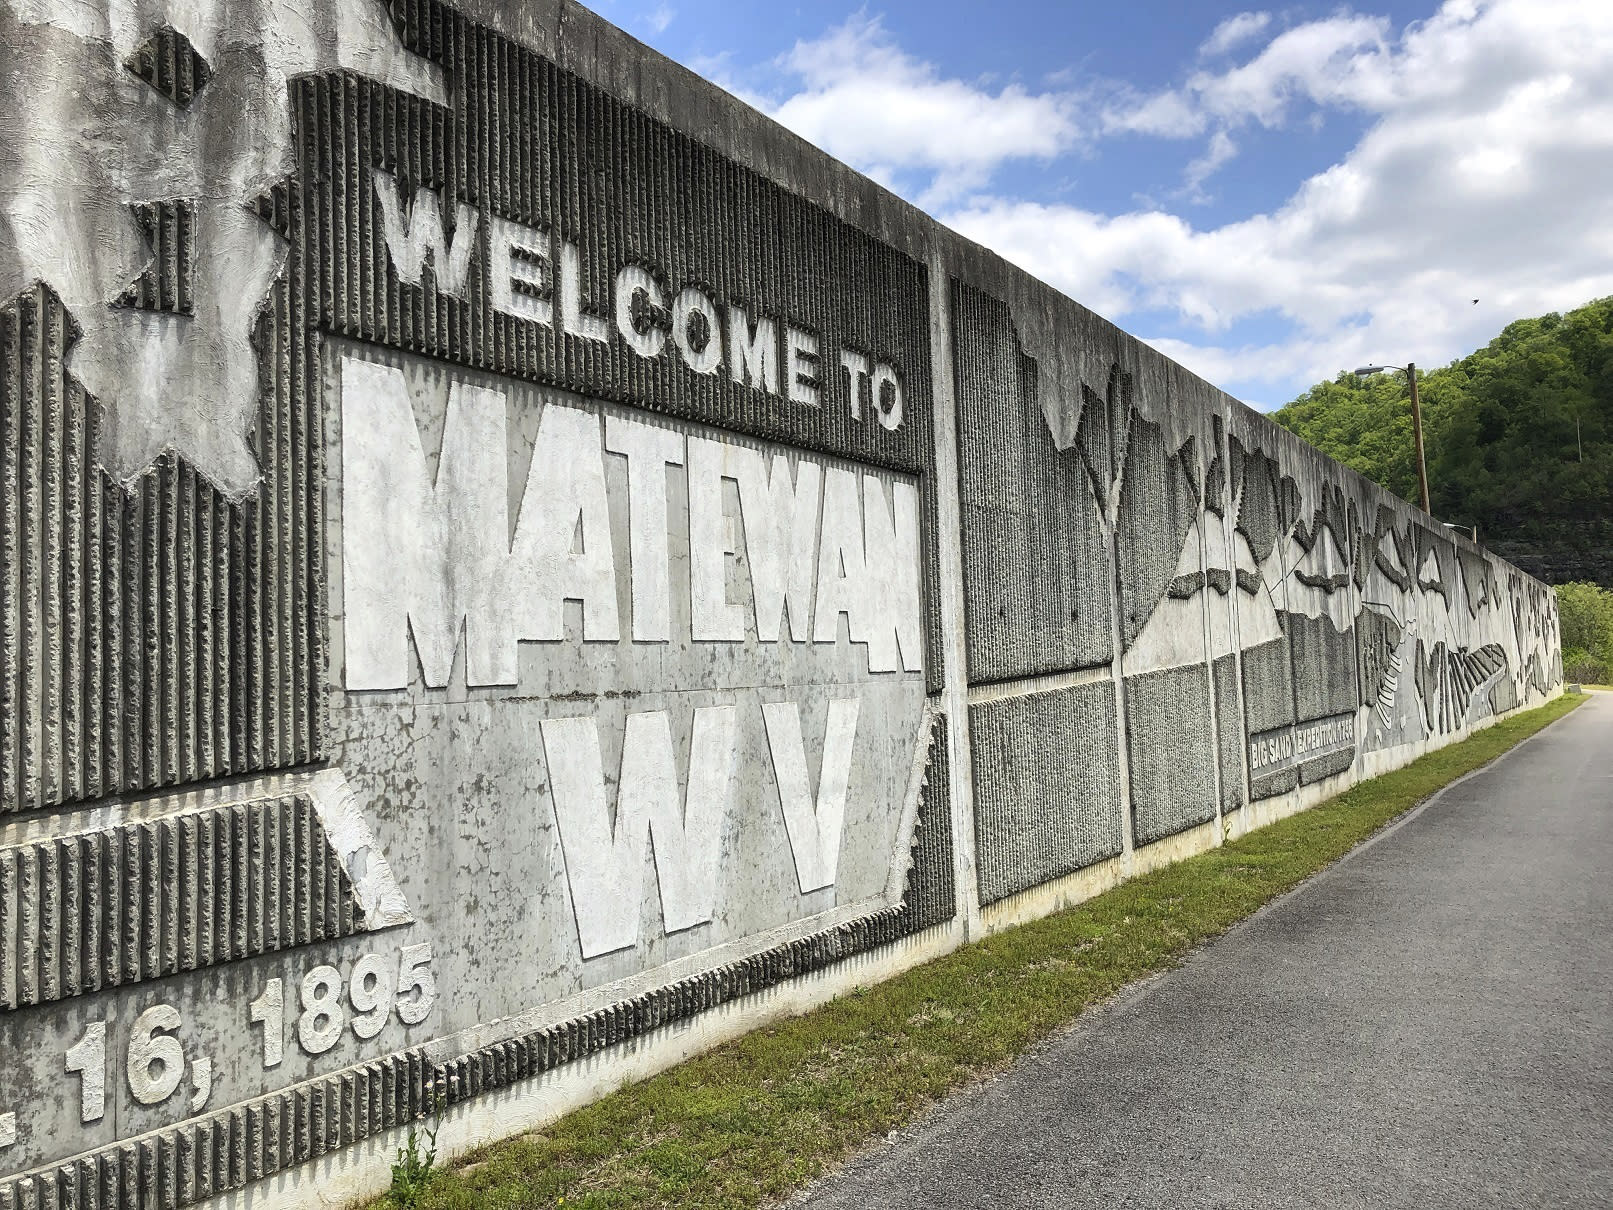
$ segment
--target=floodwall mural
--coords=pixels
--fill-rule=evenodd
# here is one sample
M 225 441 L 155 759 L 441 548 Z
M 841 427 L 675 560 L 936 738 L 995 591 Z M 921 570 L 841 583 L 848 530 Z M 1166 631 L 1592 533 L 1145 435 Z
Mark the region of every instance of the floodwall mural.
M 1137 847 L 1371 767 L 1372 753 L 1417 750 L 1545 696 L 1561 682 L 1552 593 L 1199 380 L 1072 304 L 1050 338 L 1073 348 L 1079 388 L 1050 396 L 1022 344 L 1009 303 L 954 279 L 952 336 L 959 404 L 960 487 L 970 685 L 993 687 L 989 703 L 971 708 L 979 895 L 986 904 L 1121 853 L 1126 837 Z M 1055 580 L 1058 593 L 1037 594 L 1031 586 Z
M 422 0 L 321 5 L 269 0 L 0 0 L 0 1072 L 0 1206 L 193 1206 L 275 1177 L 280 1205 L 319 1158 L 359 1193 L 383 1181 L 389 1134 L 430 1110 L 454 1127 L 492 1099 L 581 1071 L 603 1092 L 623 1055 L 731 1005 L 734 1030 L 778 987 L 842 990 L 865 962 L 913 962 L 972 936 L 987 907 L 1175 836 L 1201 847 L 1558 691 L 1562 675 L 1551 591 L 1341 468 L 1146 347 L 767 126 L 725 151 L 665 96 L 739 118 L 742 110 L 568 3 L 553 18 Z M 539 1100 L 497 1116 L 495 1131 L 519 1131 L 554 1111 Z M 941 599 L 956 589 L 963 608 L 948 631 Z

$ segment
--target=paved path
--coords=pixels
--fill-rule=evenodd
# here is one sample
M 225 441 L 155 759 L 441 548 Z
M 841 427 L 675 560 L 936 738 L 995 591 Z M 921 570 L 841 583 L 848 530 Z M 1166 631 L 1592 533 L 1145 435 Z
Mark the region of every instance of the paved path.
M 1329 1206 L 1358 1207 L 1613 1207 L 1613 695 L 1602 694 L 1489 768 L 1459 784 L 1403 823 L 1193 957 L 1184 967 L 1144 985 L 991 1083 L 959 1096 L 806 1196 L 813 1208 Z

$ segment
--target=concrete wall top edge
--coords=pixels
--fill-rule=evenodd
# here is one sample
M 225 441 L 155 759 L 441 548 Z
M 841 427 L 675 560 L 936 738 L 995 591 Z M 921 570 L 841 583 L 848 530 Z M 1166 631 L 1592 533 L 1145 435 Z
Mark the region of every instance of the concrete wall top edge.
M 919 260 L 925 260 L 940 225 L 923 212 L 720 87 L 650 47 L 573 0 L 554 0 L 518 5 L 506 0 L 464 0 L 456 6 L 464 15 L 551 57 L 559 66 L 813 202 Z

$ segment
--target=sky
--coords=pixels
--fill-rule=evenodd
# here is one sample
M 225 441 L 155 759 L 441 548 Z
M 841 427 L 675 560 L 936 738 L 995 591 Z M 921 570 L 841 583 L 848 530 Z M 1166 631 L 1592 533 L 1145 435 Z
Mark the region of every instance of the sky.
M 1219 0 L 993 0 L 823 0 L 806 6 L 743 0 L 587 0 L 589 7 L 668 56 L 713 80 L 969 237 L 983 243 L 1250 404 L 1270 410 L 1342 370 L 1373 362 L 1440 366 L 1485 344 L 1508 322 L 1613 294 L 1613 0 L 1372 0 L 1249 8 Z

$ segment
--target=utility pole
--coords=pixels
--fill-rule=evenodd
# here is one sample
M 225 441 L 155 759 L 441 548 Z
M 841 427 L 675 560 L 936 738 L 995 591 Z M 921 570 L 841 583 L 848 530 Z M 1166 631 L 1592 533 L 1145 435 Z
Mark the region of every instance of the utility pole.
M 1415 363 L 1409 363 L 1406 370 L 1410 389 L 1411 406 L 1414 426 L 1415 449 L 1419 482 L 1421 507 L 1425 514 L 1431 515 L 1428 481 L 1425 457 L 1422 420 L 1418 385 L 1416 376 Z
M 1392 370 L 1406 374 L 1409 387 L 1414 429 L 1415 448 L 1421 507 L 1425 514 L 1431 516 L 1431 512 L 1423 435 L 1419 390 L 1416 375 L 1415 362 L 1404 367 L 1381 365 L 1371 365 L 1358 368 L 1354 372 L 1358 377 Z

